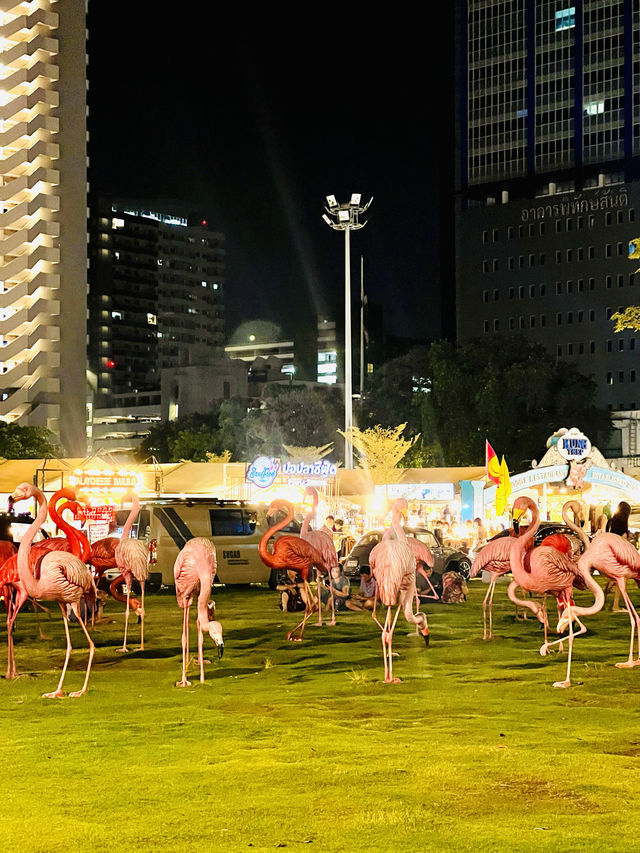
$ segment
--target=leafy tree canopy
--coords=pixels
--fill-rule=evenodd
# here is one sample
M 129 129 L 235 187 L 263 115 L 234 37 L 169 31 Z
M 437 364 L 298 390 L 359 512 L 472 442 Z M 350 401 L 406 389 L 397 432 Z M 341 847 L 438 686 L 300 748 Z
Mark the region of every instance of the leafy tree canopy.
M 0 422 L 0 448 L 3 458 L 10 459 L 26 459 L 43 458 L 62 455 L 63 451 L 52 431 L 42 427 L 22 426 L 12 423 Z

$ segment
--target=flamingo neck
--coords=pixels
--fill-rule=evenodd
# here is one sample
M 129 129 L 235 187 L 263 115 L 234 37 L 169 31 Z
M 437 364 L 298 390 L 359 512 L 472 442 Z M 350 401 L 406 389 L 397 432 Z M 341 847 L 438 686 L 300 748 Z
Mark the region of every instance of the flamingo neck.
M 605 601 L 605 596 L 602 588 L 588 570 L 580 572 L 587 586 L 594 593 L 594 603 L 589 607 L 582 607 L 573 605 L 572 609 L 574 613 L 580 616 L 590 616 L 596 614 L 603 608 Z
M 403 527 L 400 522 L 400 513 L 393 511 L 392 514 L 392 526 L 395 534 L 398 541 L 406 542 L 406 535 Z
M 287 516 L 275 525 L 267 529 L 261 538 L 259 545 L 259 554 L 264 563 L 271 568 L 278 568 L 274 561 L 272 556 L 267 550 L 267 543 L 273 535 L 288 525 L 293 519 L 293 505 L 287 505 Z
M 68 523 L 58 511 L 57 504 L 63 497 L 69 501 L 75 500 L 75 492 L 71 489 L 66 487 L 55 492 L 50 499 L 48 507 L 50 519 L 54 522 L 57 528 L 63 531 L 70 545 L 70 549 L 73 554 L 84 561 L 90 556 L 90 548 L 87 541 L 87 550 L 82 541 L 86 537 L 80 535 L 78 530 Z M 69 504 L 65 504 L 66 509 Z
M 569 515 L 570 504 L 562 507 L 562 518 L 565 523 L 581 540 L 586 547 L 588 547 L 590 543 L 589 538 L 584 530 L 573 521 L 571 519 Z
M 137 494 L 133 492 L 133 498 L 132 507 L 125 523 L 122 534 L 121 541 L 125 541 L 129 538 L 133 523 L 138 514 L 139 506 L 139 500 Z
M 515 578 L 524 568 L 524 554 L 533 547 L 534 538 L 540 524 L 540 517 L 537 505 L 531 500 L 527 498 L 521 500 L 520 506 L 523 505 L 532 512 L 532 522 L 527 528 L 525 532 L 520 534 L 513 540 L 509 554 L 511 570 Z
M 43 494 L 39 489 L 35 489 L 35 496 L 39 505 L 38 513 L 35 520 L 28 528 L 20 542 L 17 557 L 17 565 L 19 578 L 27 593 L 31 597 L 37 597 L 38 589 L 39 584 L 29 568 L 29 551 L 33 540 L 36 534 L 41 528 L 47 516 L 47 505 L 46 500 Z

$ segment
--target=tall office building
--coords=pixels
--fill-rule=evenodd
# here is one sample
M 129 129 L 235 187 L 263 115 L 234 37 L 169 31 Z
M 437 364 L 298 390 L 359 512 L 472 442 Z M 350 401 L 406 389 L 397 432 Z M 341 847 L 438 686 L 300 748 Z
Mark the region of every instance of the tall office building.
M 224 345 L 224 235 L 209 230 L 207 222 L 146 204 L 115 201 L 100 196 L 92 204 L 89 228 L 90 246 L 88 345 L 89 364 L 96 377 L 97 406 L 160 405 L 161 370 L 192 364 L 194 352 L 215 354 Z
M 610 316 L 624 307 L 640 303 L 640 277 L 633 274 L 638 265 L 627 258 L 629 240 L 640 233 L 640 6 L 630 0 L 575 0 L 570 4 L 553 0 L 468 0 L 457 4 L 457 192 L 456 215 L 457 331 L 461 342 L 480 335 L 519 334 L 545 346 L 550 357 L 574 362 L 580 371 L 595 377 L 598 403 L 614 411 L 638 409 L 640 374 L 636 336 L 632 333 L 615 334 Z
M 86 285 L 87 279 L 86 216 L 87 171 L 86 148 L 86 0 L 24 0 L 0 0 L 0 14 L 0 246 L 0 419 L 22 425 L 45 426 L 57 433 L 70 456 L 85 454 L 86 356 Z

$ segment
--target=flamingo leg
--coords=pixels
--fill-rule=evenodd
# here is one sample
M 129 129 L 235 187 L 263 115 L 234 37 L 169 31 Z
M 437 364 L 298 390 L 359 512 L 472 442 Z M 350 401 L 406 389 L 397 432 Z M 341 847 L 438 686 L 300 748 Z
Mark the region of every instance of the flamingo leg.
M 570 686 L 570 672 L 572 657 L 574 635 L 573 626 L 573 620 L 571 610 L 571 605 L 569 602 L 567 606 L 569 618 L 569 644 L 567 664 L 567 672 L 565 681 L 553 682 L 553 687 L 560 688 L 566 688 Z
M 183 615 L 182 648 L 182 680 L 176 683 L 176 687 L 186 687 L 191 686 L 191 682 L 188 681 L 186 677 L 187 662 L 189 639 L 189 615 L 190 603 L 187 603 L 184 608 Z
M 203 645 L 203 631 L 201 623 L 199 617 L 197 619 L 198 647 L 198 662 L 200 673 L 200 682 L 205 683 L 204 670 Z
M 128 626 L 130 607 L 130 599 L 131 585 L 129 581 L 127 581 L 127 594 L 125 616 L 125 624 L 124 629 L 123 644 L 121 648 L 116 650 L 123 653 L 129 652 L 126 644 L 127 640 Z
M 33 607 L 36 623 L 38 629 L 39 637 L 42 641 L 48 639 L 42 630 L 38 611 L 41 610 L 45 613 L 51 618 L 51 613 L 49 609 L 45 607 L 38 603 L 35 599 L 30 599 Z
M 324 583 L 324 578 L 322 578 L 322 585 L 321 580 L 319 573 L 316 580 L 317 590 L 318 623 L 317 623 L 320 628 L 323 624 L 322 615 L 322 611 L 321 590 Z
M 142 580 L 140 584 L 141 588 L 141 602 L 142 612 L 141 616 L 140 643 L 139 651 L 144 651 L 144 633 L 145 611 L 144 605 L 146 581 Z
M 492 639 L 492 606 L 493 594 L 496 583 L 496 578 L 492 574 L 490 583 L 486 594 L 484 598 L 482 607 L 483 611 L 483 640 Z M 489 610 L 489 631 L 487 634 L 487 607 Z
M 89 647 L 89 653 L 88 662 L 83 685 L 81 690 L 69 693 L 70 697 L 75 698 L 85 694 L 87 690 L 91 667 L 95 651 L 95 646 L 86 627 L 85 623 L 81 617 L 79 608 L 77 604 L 73 604 L 72 607 L 76 615 L 78 621 L 88 641 Z
M 66 607 L 62 602 L 58 602 L 62 613 L 64 624 L 67 646 L 65 659 L 60 679 L 56 691 L 49 693 L 42 694 L 42 698 L 63 698 L 62 687 L 72 649 L 66 609 Z
M 307 621 L 312 614 L 312 609 L 309 603 L 312 597 L 311 591 L 307 581 L 304 581 L 303 589 L 304 589 L 303 599 L 305 603 L 305 612 L 302 621 L 291 630 L 287 635 L 287 639 L 293 642 L 298 642 L 302 641 L 305 627 Z
M 385 678 L 385 683 L 401 683 L 401 679 L 393 677 L 392 668 L 392 657 L 393 653 L 392 648 L 392 640 L 401 607 L 399 604 L 398 606 L 390 628 L 387 627 L 390 620 L 391 607 L 388 607 L 388 612 L 385 624 L 387 630 L 384 636 L 383 643 L 386 642 L 386 647 L 388 659 L 388 665 L 385 669 L 386 673 Z
M 331 619 L 329 623 L 332 626 L 336 624 L 335 596 L 334 593 L 333 586 L 331 582 L 331 578 L 329 578 L 329 599 L 331 611 Z
M 15 621 L 20 610 L 27 598 L 26 592 L 21 591 L 17 591 L 15 600 L 9 599 L 7 618 L 7 643 L 8 655 L 6 679 L 12 679 L 18 677 L 15 661 L 13 637 L 13 630 Z
M 617 581 L 619 591 L 623 598 L 629 615 L 631 625 L 629 659 L 625 662 L 620 662 L 615 664 L 617 668 L 631 668 L 640 665 L 640 619 L 636 610 L 626 590 L 626 582 L 623 577 Z M 633 658 L 634 638 L 634 632 L 637 627 L 638 657 L 635 661 Z

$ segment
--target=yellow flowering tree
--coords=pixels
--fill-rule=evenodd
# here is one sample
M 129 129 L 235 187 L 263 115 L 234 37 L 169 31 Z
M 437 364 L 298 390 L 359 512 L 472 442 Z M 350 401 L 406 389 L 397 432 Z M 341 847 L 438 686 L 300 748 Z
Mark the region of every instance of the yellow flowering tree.
M 402 469 L 398 469 L 398 464 L 411 448 L 419 440 L 419 434 L 407 440 L 401 436 L 408 424 L 404 423 L 396 427 L 385 428 L 380 425 L 363 430 L 353 427 L 348 434 L 340 430 L 337 431 L 352 443 L 357 454 L 359 465 L 362 469 L 367 470 L 375 484 L 384 484 L 398 481 L 402 475 Z

